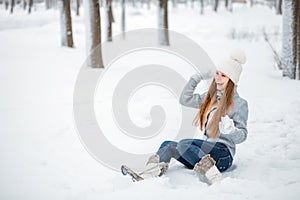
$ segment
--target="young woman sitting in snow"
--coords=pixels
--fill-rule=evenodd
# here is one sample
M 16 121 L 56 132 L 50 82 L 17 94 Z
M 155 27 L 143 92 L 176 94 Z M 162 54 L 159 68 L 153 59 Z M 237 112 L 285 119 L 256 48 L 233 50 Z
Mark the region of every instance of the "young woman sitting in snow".
M 173 158 L 185 165 L 187 168 L 192 169 L 203 177 L 210 184 L 218 181 L 222 179 L 222 172 L 228 169 L 232 164 L 236 149 L 236 145 L 245 141 L 247 136 L 248 105 L 246 100 L 242 99 L 237 92 L 237 85 L 242 69 L 242 65 L 247 60 L 244 52 L 240 50 L 236 50 L 230 53 L 230 58 L 217 67 L 217 71 L 209 88 L 208 92 L 201 95 L 193 93 L 197 85 L 203 78 L 199 73 L 192 76 L 183 89 L 180 99 L 180 103 L 185 106 L 199 109 L 199 110 L 194 122 L 196 126 L 200 125 L 200 129 L 204 131 L 204 139 L 184 139 L 178 142 L 172 141 L 166 141 L 162 143 L 156 154 L 151 156 L 147 162 L 145 171 L 139 174 L 135 173 L 125 166 L 121 166 L 123 174 L 130 174 L 136 180 L 142 180 L 148 177 L 154 177 L 163 175 L 168 168 L 168 162 Z

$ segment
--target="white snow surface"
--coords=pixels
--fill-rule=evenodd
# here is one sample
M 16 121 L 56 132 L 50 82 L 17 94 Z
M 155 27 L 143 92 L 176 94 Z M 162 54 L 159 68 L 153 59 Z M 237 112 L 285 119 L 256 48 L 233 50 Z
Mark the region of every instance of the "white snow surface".
M 249 103 L 248 137 L 245 143 L 238 145 L 233 169 L 224 173 L 225 179 L 220 183 L 210 186 L 200 182 L 193 172 L 179 164 L 173 165 L 163 177 L 150 179 L 136 183 L 99 163 L 85 150 L 77 134 L 73 118 L 73 90 L 77 74 L 86 57 L 85 50 L 85 30 L 83 8 L 80 17 L 72 16 L 75 48 L 72 49 L 60 46 L 59 10 L 44 10 L 42 6 L 29 15 L 17 7 L 13 16 L 4 10 L 4 5 L 0 9 L 0 89 L 1 93 L 0 104 L 0 156 L 1 160 L 0 173 L 0 199 L 133 199 L 137 198 L 148 199 L 280 199 L 300 199 L 300 139 L 299 135 L 300 123 L 300 82 L 282 77 L 281 72 L 275 68 L 272 53 L 262 36 L 262 28 L 270 33 L 276 47 L 281 44 L 282 16 L 275 15 L 275 10 L 262 6 L 234 5 L 232 14 L 222 8 L 215 14 L 210 7 L 205 7 L 205 15 L 200 15 L 199 8 L 192 9 L 183 5 L 173 8 L 170 4 L 169 15 L 169 23 L 170 29 L 184 34 L 200 44 L 213 59 L 218 59 L 233 46 L 243 47 L 248 57 L 240 81 L 238 91 Z M 153 4 L 151 9 L 126 6 L 126 26 L 129 31 L 138 28 L 157 28 L 157 9 Z M 114 34 L 120 33 L 121 7 L 116 4 L 115 13 Z M 147 113 L 143 113 L 144 122 L 148 122 Z M 234 34 L 237 39 L 233 40 L 230 36 Z M 152 147 L 158 149 L 158 143 Z

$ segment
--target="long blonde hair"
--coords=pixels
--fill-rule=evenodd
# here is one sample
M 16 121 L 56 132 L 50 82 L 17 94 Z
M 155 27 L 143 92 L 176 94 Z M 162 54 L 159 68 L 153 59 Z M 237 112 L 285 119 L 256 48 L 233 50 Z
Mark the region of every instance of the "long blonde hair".
M 219 128 L 219 124 L 221 117 L 221 116 L 225 116 L 228 112 L 234 105 L 233 96 L 234 98 L 234 84 L 229 78 L 229 80 L 222 96 L 217 106 L 217 108 L 210 123 L 207 125 L 207 129 L 210 129 L 210 137 L 215 138 L 217 135 Z M 200 126 L 200 130 L 202 131 L 204 127 L 206 120 L 208 112 L 211 110 L 212 106 L 216 103 L 217 99 L 217 89 L 215 79 L 213 79 L 206 96 L 203 102 L 200 106 L 199 110 L 193 122 L 195 126 L 201 125 Z

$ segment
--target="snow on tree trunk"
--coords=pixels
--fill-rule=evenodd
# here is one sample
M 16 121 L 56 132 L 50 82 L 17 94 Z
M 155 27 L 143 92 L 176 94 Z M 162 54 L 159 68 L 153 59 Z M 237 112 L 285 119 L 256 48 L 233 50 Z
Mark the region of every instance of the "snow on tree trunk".
M 125 39 L 125 0 L 121 0 L 122 11 L 121 18 L 121 27 L 123 39 Z
M 283 41 L 282 47 L 283 63 L 283 76 L 293 77 L 292 76 L 292 47 L 292 25 L 292 2 L 290 1 L 286 1 L 284 2 L 283 11 Z
M 159 0 L 158 12 L 158 16 L 159 38 L 159 42 L 161 45 L 165 45 L 167 46 L 169 45 L 169 41 L 168 24 L 168 0 Z
M 73 46 L 72 27 L 71 17 L 70 4 L 70 0 L 59 0 L 60 19 L 61 33 L 61 42 L 62 46 L 74 47 Z
M 294 23 L 293 30 L 293 48 L 295 53 L 293 58 L 295 67 L 295 79 L 300 80 L 300 2 L 299 0 L 295 0 L 294 2 L 293 11 L 293 19 Z
M 86 48 L 88 57 L 87 62 L 88 67 L 97 68 L 102 68 L 104 67 L 103 63 L 101 45 L 100 47 L 101 41 L 101 22 L 100 18 L 99 1 L 97 0 L 90 0 L 84 2 L 85 13 L 85 17 L 86 21 L 85 20 L 86 30 Z
M 300 14 L 299 16 L 300 9 L 299 4 L 300 2 L 297 0 L 287 0 L 283 2 L 283 41 L 282 48 L 283 62 L 282 60 L 283 66 L 283 76 L 287 76 L 291 78 L 292 79 L 299 79 L 299 50 L 300 52 L 299 43 L 299 33 L 300 35 L 299 26 L 300 21 L 299 23 Z

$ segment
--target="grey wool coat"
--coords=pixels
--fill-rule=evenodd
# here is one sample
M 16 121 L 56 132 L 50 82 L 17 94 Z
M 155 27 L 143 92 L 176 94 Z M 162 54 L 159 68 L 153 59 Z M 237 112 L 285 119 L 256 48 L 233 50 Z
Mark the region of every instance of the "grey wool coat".
M 230 152 L 232 157 L 234 157 L 236 150 L 236 144 L 239 144 L 245 141 L 248 133 L 247 129 L 248 111 L 248 105 L 247 101 L 243 99 L 238 95 L 237 90 L 237 86 L 235 86 L 234 93 L 234 106 L 232 110 L 227 113 L 227 114 L 233 121 L 236 128 L 233 132 L 229 133 L 222 133 L 218 130 L 217 138 L 213 139 L 209 137 L 210 134 L 208 129 L 205 127 L 205 133 L 206 133 L 204 137 L 207 141 L 218 142 L 225 144 L 228 148 Z M 207 93 L 207 92 L 202 94 L 194 93 L 194 91 L 197 85 L 201 80 L 198 82 L 191 77 L 185 86 L 181 94 L 179 102 L 183 105 L 188 107 L 195 108 L 199 109 L 200 106 L 203 102 Z M 208 121 L 212 118 L 217 104 L 215 104 L 209 112 L 208 117 Z M 221 96 L 222 96 L 222 92 L 218 91 L 217 96 L 218 102 Z

